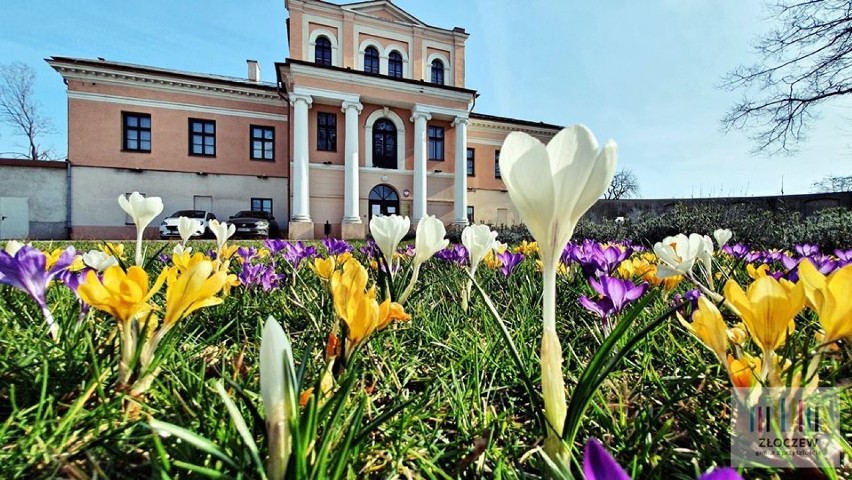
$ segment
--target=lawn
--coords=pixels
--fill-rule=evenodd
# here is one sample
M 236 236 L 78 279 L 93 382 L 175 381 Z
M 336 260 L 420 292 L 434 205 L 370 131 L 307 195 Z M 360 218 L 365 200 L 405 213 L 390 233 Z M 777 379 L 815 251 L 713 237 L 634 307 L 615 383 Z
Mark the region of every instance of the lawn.
M 422 263 L 413 290 L 404 294 L 418 259 L 412 244 L 395 246 L 389 263 L 374 243 L 208 242 L 190 240 L 191 254 L 173 254 L 176 242 L 145 242 L 141 267 L 134 267 L 134 243 L 64 242 L 5 247 L 3 268 L 42 255 L 41 273 L 58 270 L 46 290 L 43 310 L 36 297 L 13 285 L 7 269 L 0 302 L 0 478 L 180 477 L 271 478 L 287 474 L 288 478 L 536 478 L 552 474 L 545 455 L 554 428 L 542 400 L 542 267 L 537 246 L 528 243 L 489 248 L 478 268 L 469 276 L 469 249 L 453 244 Z M 580 478 L 587 439 L 598 439 L 632 478 L 696 478 L 714 467 L 731 465 L 731 383 L 750 388 L 795 384 L 841 387 L 841 427 L 835 439 L 850 455 L 850 339 L 825 337 L 836 329 L 847 337 L 849 319 L 834 326 L 809 307 L 794 309 L 795 330 L 783 329 L 773 357 L 782 359 L 770 373 L 753 360 L 766 359 L 764 330 L 743 324 L 729 304 L 719 302 L 729 366 L 691 330 L 712 316 L 705 300 L 717 292 L 736 304 L 725 284 L 733 280 L 745 290 L 767 276 L 798 280 L 802 263 L 834 262 L 822 272 L 848 272 L 849 251 L 823 252 L 802 245 L 782 252 L 756 250 L 736 244 L 736 234 L 726 247 L 711 246 L 711 270 L 699 261 L 689 275 L 660 280 L 656 274 L 665 262 L 646 245 L 574 241 L 563 251 L 555 279 L 555 330 L 561 345 L 561 367 L 568 410 L 566 471 Z M 262 356 L 262 341 L 272 349 L 277 325 L 291 342 L 292 371 L 286 356 Z M 750 468 L 740 471 L 744 478 L 798 477 L 802 470 Z M 850 478 L 847 469 L 824 466 L 818 474 L 828 478 Z M 693 277 L 707 289 L 700 304 Z M 121 284 L 109 299 L 98 289 Z M 624 296 L 626 283 L 644 290 Z M 389 302 L 408 297 L 397 312 Z M 109 252 L 73 260 L 91 250 Z M 806 367 L 817 354 L 815 372 Z M 85 307 L 78 294 L 96 305 Z M 56 321 L 50 329 L 45 311 Z M 147 288 L 160 289 L 144 299 Z M 730 368 L 735 359 L 745 370 Z M 76 250 L 59 255 L 70 244 Z

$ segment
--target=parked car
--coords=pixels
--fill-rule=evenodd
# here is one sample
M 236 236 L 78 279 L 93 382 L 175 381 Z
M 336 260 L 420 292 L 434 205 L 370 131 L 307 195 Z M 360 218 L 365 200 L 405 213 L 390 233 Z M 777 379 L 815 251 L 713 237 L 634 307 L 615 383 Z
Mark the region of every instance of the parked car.
M 242 238 L 267 238 L 269 237 L 276 238 L 281 236 L 280 229 L 274 217 L 271 213 L 262 211 L 239 211 L 235 215 L 231 216 L 229 221 L 236 226 L 235 237 Z
M 160 238 L 164 239 L 180 237 L 178 230 L 178 217 L 186 217 L 199 220 L 204 228 L 201 232 L 193 235 L 193 237 L 210 237 L 211 233 L 208 227 L 208 222 L 216 218 L 215 214 L 211 212 L 203 210 L 179 210 L 170 215 L 161 222 L 159 229 Z

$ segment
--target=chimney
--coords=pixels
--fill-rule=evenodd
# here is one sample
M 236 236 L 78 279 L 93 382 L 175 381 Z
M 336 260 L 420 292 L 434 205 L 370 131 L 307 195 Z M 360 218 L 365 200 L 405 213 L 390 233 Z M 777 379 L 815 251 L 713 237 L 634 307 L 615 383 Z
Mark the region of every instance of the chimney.
M 260 82 L 260 68 L 259 63 L 255 60 L 248 59 L 247 62 L 248 72 L 247 77 L 249 81 L 254 82 Z

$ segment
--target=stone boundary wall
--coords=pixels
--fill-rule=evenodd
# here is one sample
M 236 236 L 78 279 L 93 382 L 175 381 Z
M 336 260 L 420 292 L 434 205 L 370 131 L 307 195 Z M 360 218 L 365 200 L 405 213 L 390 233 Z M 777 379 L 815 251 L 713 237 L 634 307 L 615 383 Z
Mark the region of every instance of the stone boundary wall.
M 12 159 L 0 159 L 0 197 L 22 197 L 27 199 L 29 222 L 29 232 L 26 239 L 68 239 L 68 163 L 64 161 L 40 161 Z
M 654 199 L 599 200 L 590 210 L 586 216 L 589 220 L 610 219 L 621 217 L 636 219 L 641 216 L 659 214 L 669 210 L 679 203 L 689 206 L 696 205 L 743 205 L 753 207 L 757 209 L 775 211 L 781 210 L 798 212 L 804 216 L 809 216 L 820 210 L 828 208 L 841 208 L 852 209 L 852 192 L 837 192 L 833 193 L 822 193 L 778 196 L 703 198 Z

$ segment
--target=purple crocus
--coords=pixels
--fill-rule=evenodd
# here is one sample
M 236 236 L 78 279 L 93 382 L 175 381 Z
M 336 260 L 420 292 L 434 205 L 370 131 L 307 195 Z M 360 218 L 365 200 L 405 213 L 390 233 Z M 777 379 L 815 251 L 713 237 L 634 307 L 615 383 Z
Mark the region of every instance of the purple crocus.
M 329 237 L 327 237 L 322 240 L 322 244 L 325 248 L 328 254 L 328 255 L 335 256 L 345 253 L 352 252 L 354 249 L 349 243 L 344 240 L 337 239 Z
M 844 250 L 838 249 L 833 252 L 838 259 L 838 264 L 837 268 L 841 268 L 847 265 L 852 264 L 852 249 Z
M 265 248 L 273 255 L 277 254 L 286 248 L 286 245 L 290 243 L 281 239 L 265 239 L 264 244 Z
M 798 244 L 794 246 L 795 251 L 802 257 L 809 257 L 815 254 L 820 253 L 820 249 L 819 245 L 813 244 L 805 243 L 803 244 Z
M 267 292 L 278 287 L 286 276 L 276 274 L 274 265 L 260 264 L 253 264 L 247 261 L 242 264 L 241 270 L 237 276 L 243 286 L 248 289 L 255 288 L 262 288 L 263 292 Z
M 273 256 L 277 255 L 281 255 L 294 270 L 298 269 L 302 260 L 316 256 L 317 252 L 315 247 L 311 246 L 307 246 L 302 242 L 291 243 L 287 241 L 278 239 L 269 239 L 264 242 L 264 246 L 268 249 Z
M 369 259 L 373 259 L 377 258 L 380 254 L 380 250 L 379 250 L 377 245 L 374 240 L 371 238 L 367 240 L 366 245 L 359 248 L 359 251 L 363 254 Z
M 723 246 L 721 250 L 731 256 L 737 259 L 744 259 L 750 252 L 750 248 L 743 244 L 739 243 L 733 245 L 729 244 Z
M 26 292 L 34 299 L 41 309 L 49 329 L 50 335 L 55 339 L 58 333 L 58 328 L 46 303 L 46 289 L 53 278 L 71 265 L 76 255 L 75 247 L 70 246 L 64 250 L 54 264 L 47 268 L 47 255 L 36 248 L 25 245 L 12 255 L 4 250 L 0 250 L 0 283 L 12 286 Z
M 698 299 L 702 295 L 700 291 L 695 289 L 684 292 L 684 294 L 676 294 L 672 297 L 671 306 L 672 308 L 685 302 L 685 304 L 682 308 L 678 310 L 681 315 L 686 318 L 691 318 L 692 313 L 698 308 Z
M 597 242 L 592 240 L 585 240 L 579 244 L 573 244 L 569 243 L 564 250 L 561 258 L 562 262 L 569 266 L 572 261 L 580 264 L 584 276 L 588 278 L 601 275 L 612 275 L 623 261 L 628 258 L 633 254 L 633 249 L 629 246 L 610 245 L 604 246 Z
M 414 244 L 408 244 L 404 246 L 397 249 L 397 253 L 409 257 L 414 257 L 415 255 L 415 248 Z
M 587 443 L 584 452 L 583 465 L 583 469 L 586 480 L 630 480 L 630 477 L 611 455 L 596 439 L 590 438 Z M 723 468 L 717 468 L 712 471 L 701 476 L 698 480 L 743 480 L 741 476 L 732 468 L 727 467 Z
M 642 296 L 646 291 L 648 287 L 647 283 L 636 285 L 630 280 L 623 280 L 616 277 L 611 277 L 603 274 L 599 279 L 592 278 L 588 281 L 595 291 L 599 294 L 599 298 L 593 300 L 585 296 L 581 296 L 579 300 L 580 304 L 588 310 L 599 315 L 604 322 L 605 326 L 608 324 L 609 317 L 622 311 L 626 305 Z
M 434 257 L 445 262 L 454 263 L 458 265 L 466 265 L 467 263 L 468 253 L 465 247 L 459 244 L 453 244 L 436 253 Z
M 500 271 L 505 277 L 509 277 L 517 266 L 523 261 L 524 257 L 523 253 L 512 253 L 507 249 L 506 251 L 496 254 L 497 259 L 499 259 L 501 266 Z
M 57 277 L 68 289 L 72 291 L 77 298 L 80 305 L 80 312 L 78 320 L 78 325 L 82 322 L 86 315 L 89 311 L 91 306 L 85 302 L 79 297 L 78 292 L 79 285 L 85 278 L 89 271 L 96 271 L 90 267 L 86 267 L 78 271 L 73 271 L 66 269 L 60 271 Z

